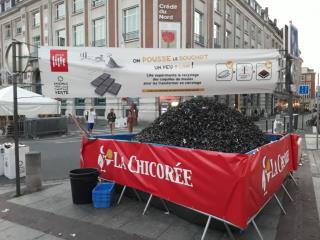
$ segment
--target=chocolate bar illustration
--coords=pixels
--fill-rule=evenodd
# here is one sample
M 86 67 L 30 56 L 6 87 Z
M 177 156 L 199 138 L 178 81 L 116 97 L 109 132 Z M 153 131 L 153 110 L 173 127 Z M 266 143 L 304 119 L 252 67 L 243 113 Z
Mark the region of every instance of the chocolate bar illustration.
M 108 89 L 107 92 L 113 94 L 113 95 L 117 95 L 120 90 L 121 86 L 121 84 L 117 83 L 114 82 Z
M 99 77 L 97 78 L 91 82 L 92 85 L 97 87 L 101 85 L 105 80 L 106 79 L 103 79 Z
M 101 85 L 106 80 L 109 78 L 110 78 L 110 74 L 107 74 L 106 73 L 102 74 L 102 75 L 98 77 L 90 83 L 92 84 L 92 85 L 97 87 Z M 111 82 L 110 86 L 112 84 Z
M 111 75 L 106 73 L 104 73 L 99 77 L 101 78 L 106 80 L 106 79 L 110 78 Z
M 111 75 L 106 73 L 104 73 L 91 82 L 92 85 L 96 87 L 95 92 L 97 94 L 101 96 L 102 96 L 107 92 L 114 95 L 117 95 L 120 90 L 121 86 L 121 84 L 115 83 L 115 79 L 111 78 Z
M 115 79 L 111 78 L 107 78 L 109 79 L 104 80 L 104 82 L 99 86 L 95 89 L 95 91 L 98 95 L 103 96 L 108 90 L 112 85 L 114 83 Z

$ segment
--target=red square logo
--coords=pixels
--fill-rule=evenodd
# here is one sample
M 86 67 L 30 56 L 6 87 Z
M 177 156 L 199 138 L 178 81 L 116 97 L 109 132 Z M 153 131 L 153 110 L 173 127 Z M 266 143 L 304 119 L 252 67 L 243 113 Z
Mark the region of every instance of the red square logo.
M 68 72 L 68 57 L 67 50 L 50 50 L 50 59 L 51 71 L 54 72 Z

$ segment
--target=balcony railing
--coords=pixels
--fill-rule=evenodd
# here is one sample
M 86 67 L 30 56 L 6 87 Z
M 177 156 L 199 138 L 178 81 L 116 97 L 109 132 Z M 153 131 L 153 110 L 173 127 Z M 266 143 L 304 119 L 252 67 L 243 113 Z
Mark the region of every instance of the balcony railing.
M 204 45 L 205 40 L 204 42 L 204 36 L 194 33 L 194 42 L 198 43 L 199 44 Z
M 139 32 L 138 30 L 136 31 L 129 32 L 123 33 L 123 35 L 124 41 L 128 41 L 132 40 L 139 39 Z

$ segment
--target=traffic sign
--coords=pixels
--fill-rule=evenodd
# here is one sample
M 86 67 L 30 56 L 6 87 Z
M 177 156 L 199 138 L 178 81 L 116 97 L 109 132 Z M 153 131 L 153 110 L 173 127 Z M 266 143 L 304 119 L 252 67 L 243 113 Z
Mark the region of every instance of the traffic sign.
M 302 95 L 309 95 L 309 85 L 300 85 L 299 88 L 299 94 Z

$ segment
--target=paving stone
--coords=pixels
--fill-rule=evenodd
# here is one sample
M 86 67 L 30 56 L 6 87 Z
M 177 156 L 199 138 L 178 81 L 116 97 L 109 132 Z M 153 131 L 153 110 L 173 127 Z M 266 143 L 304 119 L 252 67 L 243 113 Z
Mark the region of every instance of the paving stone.
M 70 183 L 66 182 L 65 183 L 61 183 L 56 186 L 51 186 L 34 193 L 30 194 L 26 194 L 21 196 L 20 197 L 9 200 L 10 202 L 25 206 L 28 205 L 33 204 L 37 202 L 42 201 L 48 198 L 51 198 L 57 196 L 66 196 L 67 199 L 67 194 L 69 191 L 71 197 Z
M 3 220 L 4 219 L 0 219 L 2 220 L 0 223 L 0 232 L 1 232 L 7 229 L 15 226 L 15 224 L 11 222 Z
M 92 212 L 92 208 L 90 204 L 82 205 L 76 205 L 71 202 L 68 203 L 70 204 L 68 204 L 56 211 L 54 213 L 58 215 L 63 216 L 70 218 L 77 219 L 77 220 L 82 219 L 87 216 L 93 214 Z
M 223 237 L 224 233 L 221 232 L 216 230 L 208 229 L 208 231 L 207 231 L 205 239 L 210 239 L 219 240 Z M 192 239 L 196 240 L 201 239 L 201 237 L 203 233 L 203 228 L 201 231 L 196 233 L 193 237 Z
M 129 233 L 132 233 L 140 235 L 151 238 L 155 238 L 159 237 L 162 233 L 168 229 L 170 225 L 169 223 L 163 221 L 159 221 L 159 220 L 153 217 L 147 216 L 140 217 L 142 216 L 140 216 L 133 219 L 128 223 L 122 226 L 121 229 Z
M 49 197 L 43 200 L 27 205 L 29 207 L 50 212 L 54 212 L 53 213 L 68 205 L 70 205 L 70 199 L 65 198 L 58 196 L 54 196 L 56 197 Z
M 89 215 L 85 218 L 81 220 L 92 222 L 96 224 L 108 226 L 108 227 L 117 229 L 118 228 L 122 230 L 122 226 L 132 221 L 133 221 L 134 218 L 142 216 L 142 209 L 144 208 L 139 207 L 139 206 L 138 202 L 128 202 L 129 206 L 126 204 L 121 204 L 117 206 L 113 207 L 109 209 L 96 209 L 94 210 L 92 215 Z
M 34 239 L 35 240 L 60 240 L 63 238 L 59 238 L 52 235 L 46 234 L 43 235 L 39 237 Z
M 34 239 L 43 235 L 43 233 L 39 231 L 28 228 L 17 224 L 13 224 L 14 226 L 1 230 L 0 240 L 30 240 Z
M 169 239 L 180 240 L 192 240 L 196 234 L 196 233 L 200 232 L 202 228 L 199 227 L 191 224 L 179 225 L 174 224 L 174 225 L 169 226 L 169 227 L 164 233 L 159 236 L 158 240 L 165 240 Z
M 315 191 L 316 200 L 317 204 L 318 215 L 320 220 L 320 178 L 317 178 L 313 177 L 313 179 L 312 177 Z M 320 159 L 317 160 L 320 161 Z

